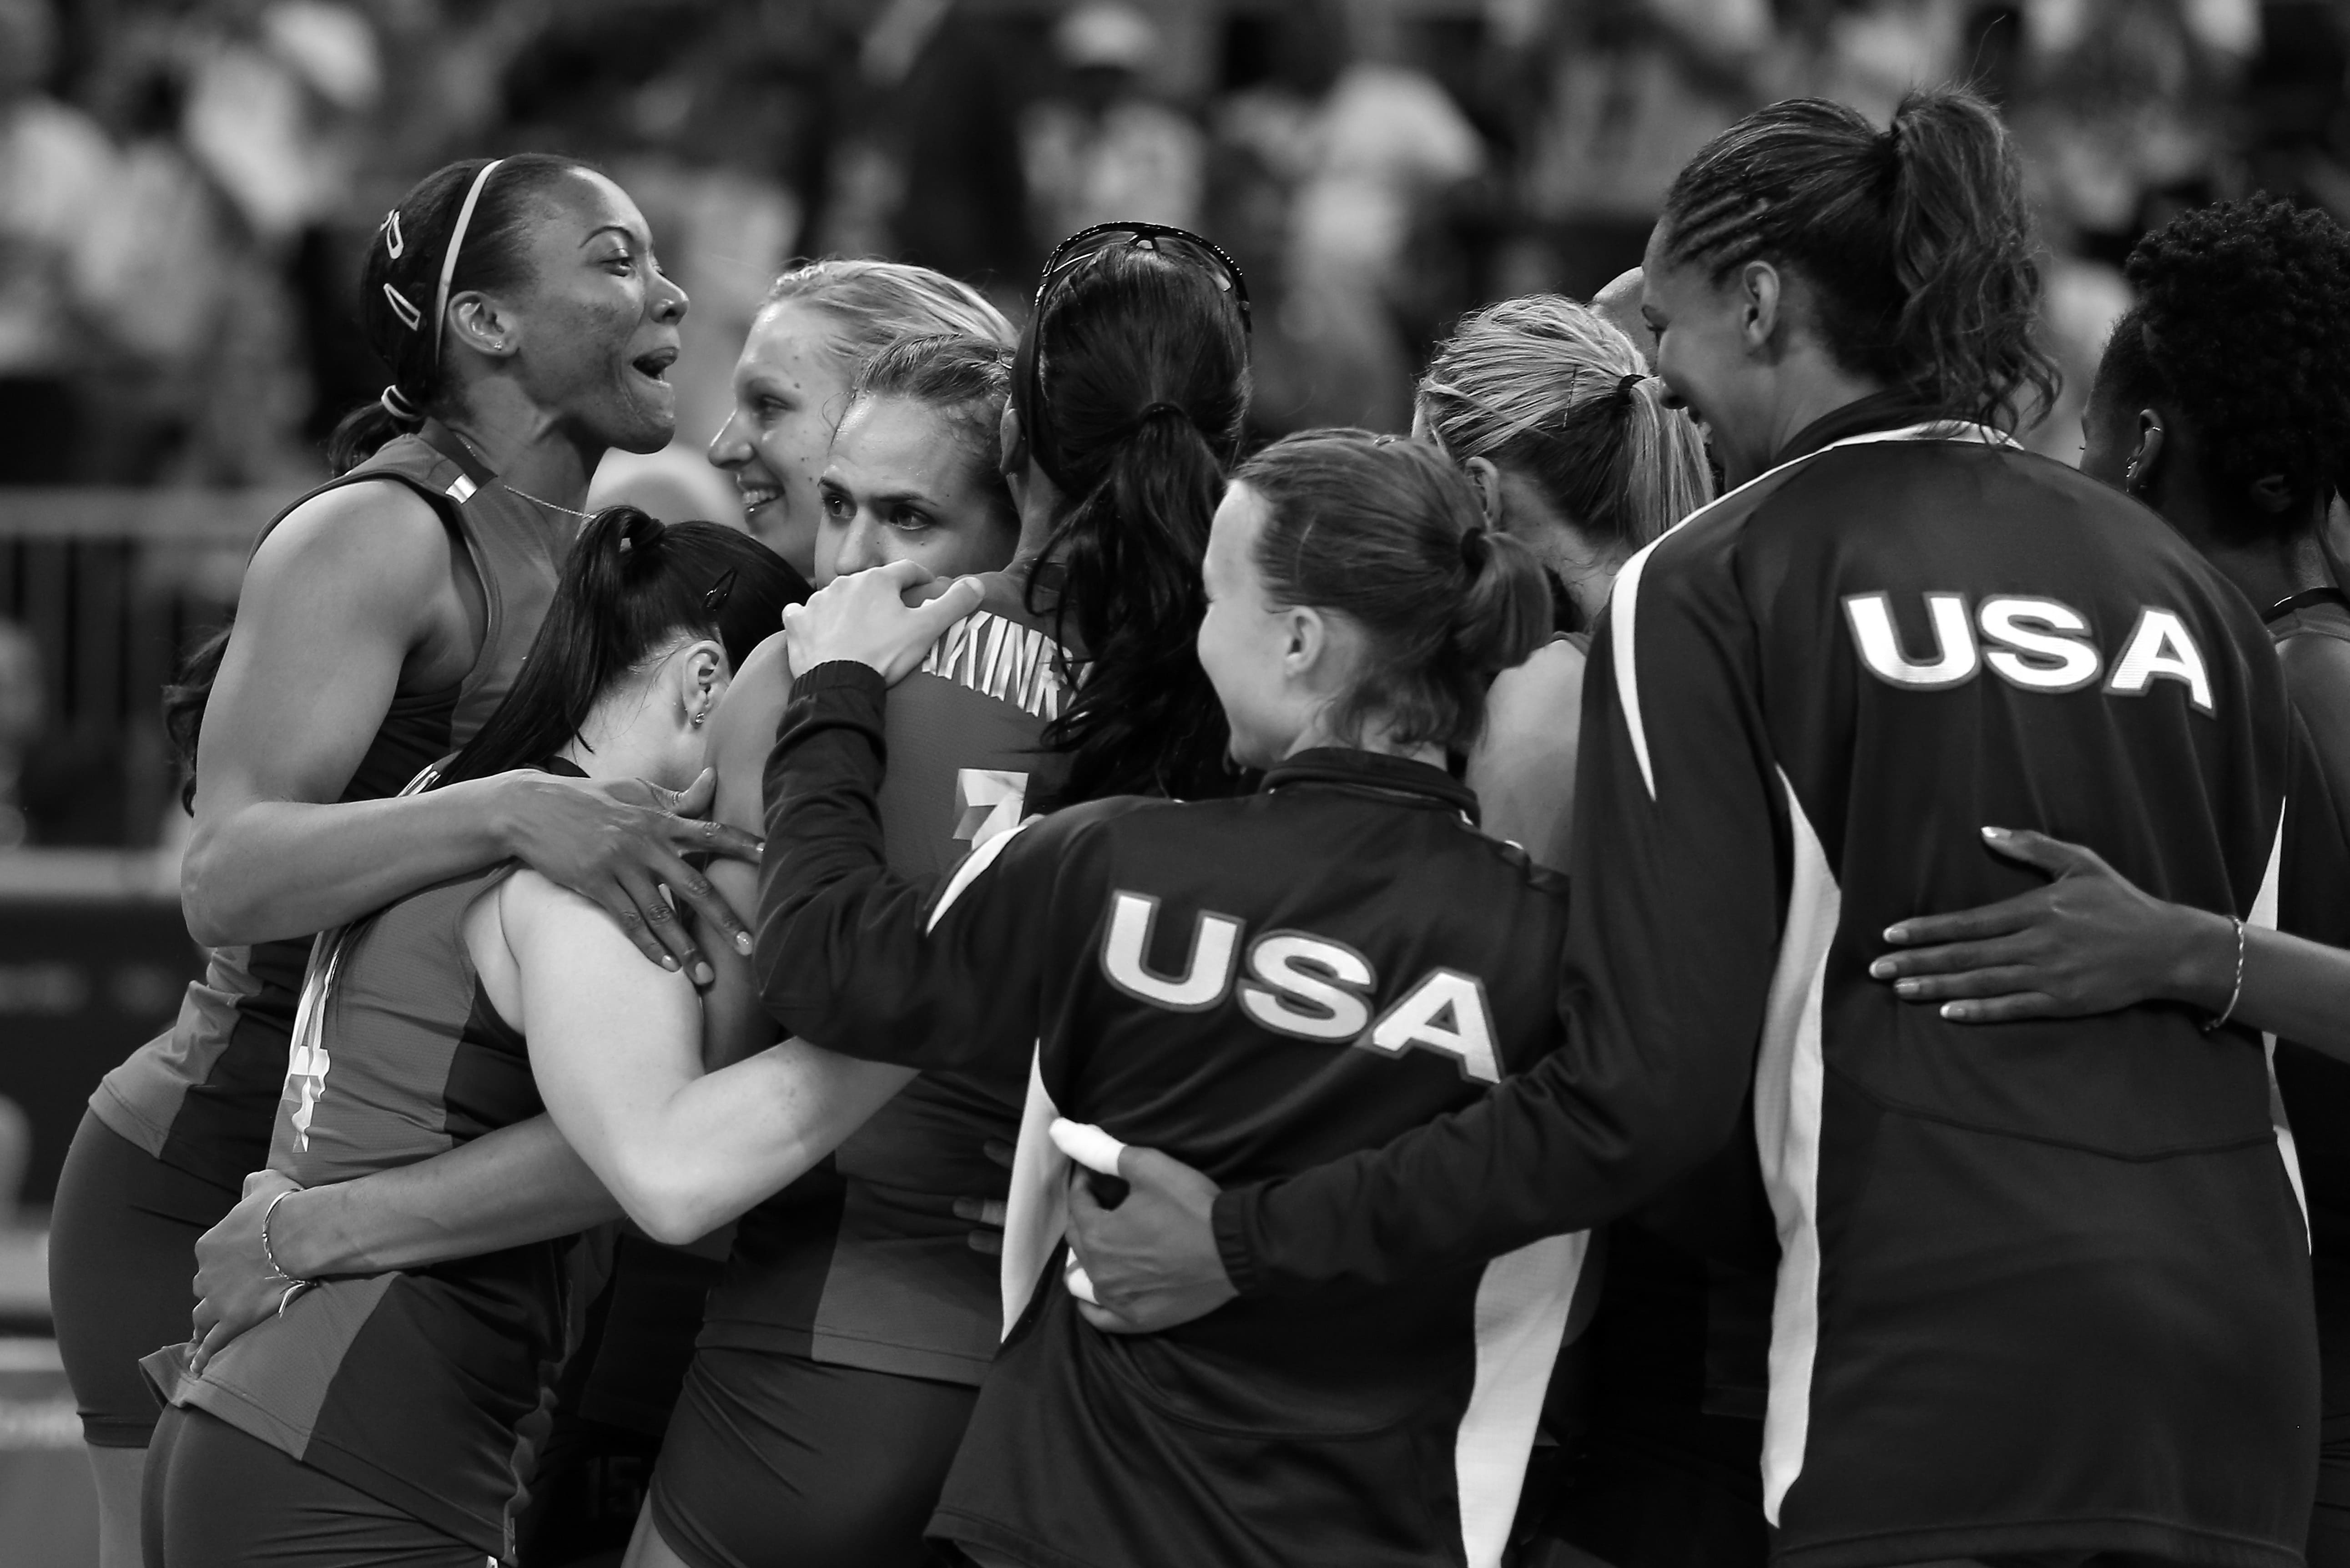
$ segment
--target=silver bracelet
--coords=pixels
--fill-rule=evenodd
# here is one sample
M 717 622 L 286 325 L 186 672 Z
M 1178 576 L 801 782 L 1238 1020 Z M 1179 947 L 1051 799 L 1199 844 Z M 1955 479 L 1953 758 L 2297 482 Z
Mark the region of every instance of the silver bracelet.
M 2232 917 L 2237 946 L 2233 985 L 2226 1008 L 2201 1026 L 2204 1033 L 2213 1033 L 2229 1023 L 2241 999 L 2244 977 L 2247 943 L 2245 921 L 2240 917 Z
M 315 1281 L 293 1275 L 283 1268 L 276 1258 L 269 1231 L 270 1222 L 277 1204 L 304 1189 L 293 1188 L 276 1194 L 265 1207 L 260 1229 L 262 1248 L 265 1261 L 273 1275 L 288 1282 L 290 1288 L 281 1300 L 278 1311 L 281 1316 L 286 1305 L 298 1289 L 311 1285 Z

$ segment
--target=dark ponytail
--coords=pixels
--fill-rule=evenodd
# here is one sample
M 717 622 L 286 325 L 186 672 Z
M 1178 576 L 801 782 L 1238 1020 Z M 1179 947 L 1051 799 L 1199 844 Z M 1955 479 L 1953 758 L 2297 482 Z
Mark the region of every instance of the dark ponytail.
M 748 535 L 705 521 L 665 524 L 631 505 L 605 508 L 588 520 L 566 563 L 548 612 L 512 691 L 435 783 L 444 784 L 536 764 L 567 745 L 609 684 L 683 636 L 711 637 L 722 642 L 736 669 L 761 639 L 779 628 L 783 607 L 806 599 L 809 587 L 787 564 Z
M 476 159 L 448 164 L 416 183 L 380 223 L 365 258 L 358 304 L 361 333 L 391 373 L 391 382 L 377 399 L 347 413 L 328 440 L 328 457 L 333 472 L 345 473 L 397 435 L 415 429 L 442 407 L 450 386 L 436 307 L 441 275 L 464 201 L 490 161 Z M 584 164 L 555 154 L 522 153 L 501 160 L 480 189 L 463 230 L 449 293 L 515 288 L 529 277 L 527 232 L 534 197 Z
M 1467 481 L 1430 445 L 1349 430 L 1306 431 L 1275 442 L 1246 462 L 1232 477 L 1263 498 L 1270 512 L 1259 535 L 1256 562 L 1273 601 L 1338 612 L 1361 628 L 1367 638 L 1363 667 L 1335 719 L 1340 733 L 1353 738 L 1373 716 L 1385 721 L 1396 743 L 1467 753 L 1482 729 L 1487 688 L 1496 673 L 1525 659 L 1550 630 L 1550 599 L 1540 565 L 1522 542 L 1486 526 L 1478 499 Z
M 1821 99 L 1791 99 L 1765 107 L 1717 136 L 1682 170 L 1667 195 L 1661 223 L 1670 261 L 1702 265 L 1717 280 L 1751 260 L 1768 260 L 1799 272 L 1815 292 L 1819 333 L 1840 365 L 1884 381 L 1948 418 L 1977 421 L 2011 432 L 2044 411 L 2057 393 L 2059 372 L 2035 337 L 2040 286 L 2033 232 L 2015 148 L 1992 108 L 1964 88 L 1909 91 L 1883 133 L 1851 108 Z
M 1083 652 L 1082 680 L 1045 739 L 1069 760 L 1058 805 L 1126 793 L 1191 798 L 1231 793 L 1237 780 L 1224 763 L 1229 732 L 1192 649 L 1205 605 L 1199 577 L 1210 524 L 1239 445 L 1249 390 L 1245 336 L 1236 306 L 1201 267 L 1139 247 L 1105 250 L 1052 290 L 1030 328 L 1039 402 L 1018 377 L 1012 392 L 1033 457 L 1062 491 L 1066 505 L 1044 553 L 1052 565 L 1030 581 L 1032 609 L 1055 590 L 1063 641 Z

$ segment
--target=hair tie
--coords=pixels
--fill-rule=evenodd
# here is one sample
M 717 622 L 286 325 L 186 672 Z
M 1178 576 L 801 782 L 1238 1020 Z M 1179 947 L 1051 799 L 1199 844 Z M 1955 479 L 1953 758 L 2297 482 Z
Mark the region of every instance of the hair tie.
M 425 416 L 396 385 L 387 385 L 380 394 L 379 403 L 396 421 L 403 423 L 421 423 Z
M 1481 568 L 1488 553 L 1487 539 L 1492 530 L 1487 524 L 1478 524 L 1464 530 L 1460 540 L 1461 557 L 1465 566 L 1473 571 Z
M 1162 400 L 1149 404 L 1122 425 L 1118 432 L 1121 436 L 1136 431 L 1155 418 L 1170 414 L 1191 423 L 1189 411 L 1179 403 Z
M 1645 372 L 1627 374 L 1619 379 L 1616 392 L 1620 402 L 1628 406 L 1638 387 L 1648 378 Z
M 435 327 L 432 342 L 433 360 L 436 366 L 440 363 L 442 340 L 445 334 L 445 315 L 452 282 L 465 234 L 479 198 L 490 176 L 504 160 L 491 160 L 475 176 L 460 208 L 441 267 L 433 313 Z

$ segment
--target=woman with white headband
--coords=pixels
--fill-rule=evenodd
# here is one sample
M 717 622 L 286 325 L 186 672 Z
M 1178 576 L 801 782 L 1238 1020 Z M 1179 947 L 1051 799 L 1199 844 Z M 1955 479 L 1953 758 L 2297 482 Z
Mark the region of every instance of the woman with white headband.
M 677 795 L 630 781 L 593 782 L 518 771 L 400 799 L 411 776 L 468 739 L 504 695 L 546 610 L 596 464 L 608 447 L 653 451 L 671 436 L 675 397 L 665 382 L 687 299 L 658 269 L 642 214 L 610 180 L 562 157 L 529 154 L 448 165 L 420 182 L 386 218 L 365 260 L 359 317 L 393 378 L 380 401 L 346 419 L 333 443 L 338 478 L 294 504 L 266 529 L 244 576 L 234 628 L 203 651 L 171 700 L 172 726 L 199 761 L 182 896 L 192 934 L 214 950 L 171 1030 L 136 1053 L 101 1084 L 69 1152 L 52 1224 L 51 1285 L 58 1332 L 100 1491 L 105 1568 L 138 1563 L 139 1488 L 157 1410 L 136 1360 L 188 1334 L 193 1241 L 235 1204 L 244 1175 L 265 1166 L 309 937 L 446 878 L 514 857 L 610 909 L 650 961 L 706 978 L 708 967 L 655 887 L 665 882 L 725 940 L 741 926 L 680 853 L 701 848 L 755 857 L 749 836 L 675 815 L 708 799 L 706 784 Z

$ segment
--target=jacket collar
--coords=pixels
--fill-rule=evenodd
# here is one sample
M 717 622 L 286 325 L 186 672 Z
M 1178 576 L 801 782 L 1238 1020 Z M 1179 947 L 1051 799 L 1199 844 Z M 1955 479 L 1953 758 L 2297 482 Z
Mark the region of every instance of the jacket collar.
M 1461 814 L 1473 826 L 1479 820 L 1479 806 L 1474 792 L 1440 768 L 1416 761 L 1345 747 L 1319 747 L 1298 753 L 1278 763 L 1265 774 L 1259 789 L 1263 793 L 1295 784 L 1324 784 L 1398 797 Z
M 1816 452 L 1833 443 L 1855 436 L 1950 419 L 1907 391 L 1887 391 L 1869 395 L 1828 412 L 1796 432 L 1765 467 L 1775 468 Z

